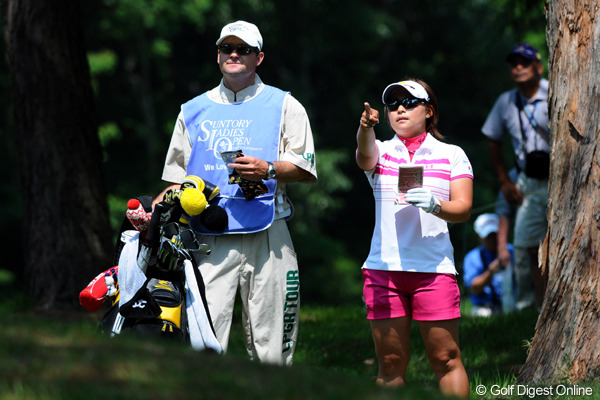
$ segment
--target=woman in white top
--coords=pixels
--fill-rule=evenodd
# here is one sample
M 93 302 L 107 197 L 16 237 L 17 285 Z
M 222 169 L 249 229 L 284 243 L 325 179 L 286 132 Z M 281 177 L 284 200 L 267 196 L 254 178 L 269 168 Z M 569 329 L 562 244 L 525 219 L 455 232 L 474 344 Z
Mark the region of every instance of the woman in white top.
M 373 189 L 376 206 L 375 226 L 369 255 L 363 266 L 364 296 L 379 364 L 377 383 L 388 386 L 403 385 L 406 380 L 406 370 L 410 356 L 410 324 L 413 319 L 418 323 L 429 360 L 434 370 L 443 394 L 469 397 L 468 377 L 462 363 L 458 341 L 458 325 L 460 298 L 447 222 L 464 222 L 469 220 L 472 205 L 473 185 L 473 172 L 469 161 L 462 148 L 439 141 L 444 138 L 437 130 L 438 104 L 434 93 L 425 82 L 412 79 L 388 85 L 381 96 L 386 109 L 384 115 L 395 134 L 391 140 L 377 141 L 374 128 L 379 121 L 379 112 L 366 103 L 357 134 L 356 162 L 365 173 Z

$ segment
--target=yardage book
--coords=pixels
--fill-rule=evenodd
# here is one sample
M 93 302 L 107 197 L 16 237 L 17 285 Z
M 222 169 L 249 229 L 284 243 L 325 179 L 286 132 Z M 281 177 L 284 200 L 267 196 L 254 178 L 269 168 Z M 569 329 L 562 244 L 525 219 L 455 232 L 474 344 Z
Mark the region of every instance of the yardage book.
M 405 165 L 407 166 L 402 165 L 399 167 L 398 180 L 398 192 L 399 194 L 396 200 L 396 204 L 405 205 L 409 204 L 405 200 L 405 195 L 408 190 L 414 188 L 421 188 L 423 184 L 423 166 Z

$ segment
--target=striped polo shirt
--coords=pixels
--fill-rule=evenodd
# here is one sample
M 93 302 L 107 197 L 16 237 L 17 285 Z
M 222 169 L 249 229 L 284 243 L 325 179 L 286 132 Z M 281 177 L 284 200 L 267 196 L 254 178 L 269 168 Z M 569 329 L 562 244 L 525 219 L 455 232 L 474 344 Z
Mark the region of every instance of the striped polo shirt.
M 473 179 L 473 171 L 467 156 L 460 147 L 442 142 L 428 134 L 424 142 L 415 152 L 412 160 L 404 143 L 396 136 L 390 140 L 382 142 L 378 140 L 379 159 L 375 169 L 365 172 L 373 191 L 376 209 L 375 225 L 369 255 L 362 268 L 385 270 L 444 273 L 456 274 L 454 263 L 453 250 L 446 221 L 411 205 L 399 204 L 398 171 L 401 165 L 423 165 L 423 187 L 429 189 L 436 198 L 447 202 L 450 198 L 450 182 L 457 179 L 466 178 Z

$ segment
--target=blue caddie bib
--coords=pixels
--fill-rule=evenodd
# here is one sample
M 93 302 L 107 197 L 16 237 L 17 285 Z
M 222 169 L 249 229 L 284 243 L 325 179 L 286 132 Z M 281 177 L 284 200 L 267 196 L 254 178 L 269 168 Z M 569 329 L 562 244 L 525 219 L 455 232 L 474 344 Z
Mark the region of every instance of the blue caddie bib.
M 192 217 L 190 223 L 194 230 L 203 234 L 218 234 L 249 233 L 261 231 L 271 226 L 275 213 L 274 196 L 277 180 L 264 181 L 270 191 L 247 202 L 238 184 L 228 184 L 228 169 L 220 154 L 221 152 L 241 150 L 244 154 L 268 161 L 278 161 L 278 154 L 283 105 L 284 98 L 288 93 L 266 84 L 262 91 L 252 99 L 239 103 L 223 104 L 211 101 L 205 93 L 182 105 L 184 120 L 193 146 L 187 168 L 187 175 L 195 175 L 220 187 L 220 195 L 217 203 L 227 211 L 229 224 L 224 232 L 212 232 L 201 224 L 199 217 Z

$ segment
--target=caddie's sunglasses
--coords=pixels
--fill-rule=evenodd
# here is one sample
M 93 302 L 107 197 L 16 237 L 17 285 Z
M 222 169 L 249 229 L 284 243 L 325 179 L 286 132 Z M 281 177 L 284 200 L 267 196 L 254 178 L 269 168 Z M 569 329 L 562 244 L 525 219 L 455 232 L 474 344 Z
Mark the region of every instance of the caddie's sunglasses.
M 392 103 L 386 104 L 387 107 L 389 111 L 396 111 L 399 107 L 400 105 L 406 109 L 406 110 L 410 110 L 416 108 L 419 104 L 426 103 L 426 101 L 421 99 L 413 98 L 402 98 L 404 99 L 399 99 L 395 101 Z
M 217 46 L 220 52 L 228 55 L 235 51 L 239 55 L 247 55 L 253 52 L 259 53 L 258 47 L 247 46 L 249 45 L 242 45 L 244 44 L 238 45 L 222 44 Z

